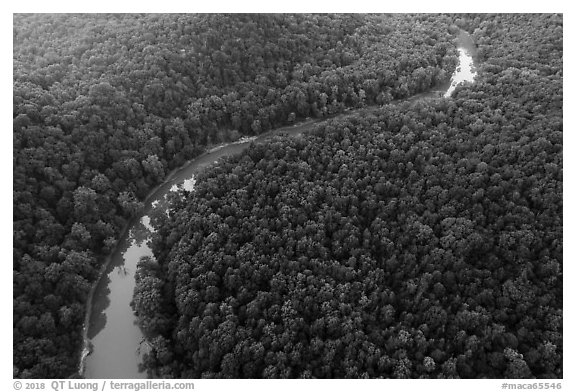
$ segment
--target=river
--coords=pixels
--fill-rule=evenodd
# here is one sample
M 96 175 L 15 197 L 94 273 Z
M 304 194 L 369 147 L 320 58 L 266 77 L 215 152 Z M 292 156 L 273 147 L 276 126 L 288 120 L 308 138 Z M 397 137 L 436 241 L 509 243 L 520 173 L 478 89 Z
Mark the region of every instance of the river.
M 455 72 L 452 76 L 450 85 L 443 97 L 450 97 L 456 88 L 458 86 L 466 82 L 473 82 L 477 74 L 474 59 L 476 51 L 475 45 L 470 35 L 462 31 L 458 35 L 457 41 L 458 43 L 457 49 L 459 53 L 459 64 Z
M 213 164 L 223 157 L 240 153 L 252 143 L 262 141 L 274 135 L 281 133 L 295 136 L 311 128 L 314 124 L 324 120 L 310 120 L 296 125 L 280 128 L 253 138 L 245 138 L 240 141 L 217 147 L 191 161 L 181 169 L 173 172 L 164 183 L 155 189 L 146 199 L 141 213 L 130 221 L 126 229 L 121 235 L 118 244 L 107 260 L 104 273 L 93 289 L 87 312 L 84 335 L 85 345 L 82 355 L 79 372 L 86 378 L 121 378 L 126 379 L 147 378 L 146 372 L 139 367 L 147 347 L 142 333 L 136 323 L 136 317 L 130 305 L 135 286 L 134 275 L 139 258 L 153 255 L 148 243 L 154 231 L 150 223 L 149 215 L 152 208 L 165 208 L 167 195 L 179 187 L 192 190 L 195 176 L 206 167 Z M 474 70 L 474 57 L 475 51 L 473 41 L 467 33 L 461 32 L 457 39 L 457 46 L 460 56 L 460 64 L 452 77 L 450 85 L 411 97 L 409 101 L 441 96 L 449 97 L 457 85 L 465 81 L 472 82 L 476 74 Z
M 136 318 L 130 305 L 135 286 L 134 274 L 138 260 L 144 256 L 153 256 L 148 243 L 154 231 L 148 216 L 153 208 L 166 208 L 168 194 L 180 187 L 191 190 L 193 186 L 195 175 L 224 156 L 235 155 L 244 150 L 255 141 L 262 141 L 274 135 L 281 133 L 295 136 L 310 128 L 317 121 L 308 121 L 294 126 L 280 128 L 255 138 L 245 138 L 233 143 L 216 147 L 190 162 L 183 168 L 173 173 L 166 182 L 154 190 L 144 203 L 144 207 L 138 216 L 134 217 L 107 261 L 107 266 L 103 275 L 95 287 L 92 300 L 84 353 L 84 362 L 81 366 L 80 372 L 87 378 L 145 378 L 147 374 L 139 368 L 142 356 L 146 351 L 147 347 L 142 333 L 136 324 Z

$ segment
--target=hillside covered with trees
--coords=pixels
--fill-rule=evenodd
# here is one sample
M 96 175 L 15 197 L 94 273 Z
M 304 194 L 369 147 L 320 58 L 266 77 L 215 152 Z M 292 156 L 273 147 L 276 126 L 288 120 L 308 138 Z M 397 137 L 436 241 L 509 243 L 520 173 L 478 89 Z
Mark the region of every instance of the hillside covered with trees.
M 384 103 L 418 93 L 447 80 L 458 62 L 452 38 L 457 29 L 450 15 L 138 15 L 14 14 L 13 25 L 13 339 L 14 378 L 68 377 L 76 372 L 82 343 L 81 332 L 89 290 L 96 280 L 105 256 L 113 250 L 121 230 L 140 207 L 144 196 L 172 170 L 213 145 L 311 117 L 320 118 L 352 108 Z
M 360 113 L 324 122 L 309 134 L 295 138 L 279 138 L 260 144 L 205 171 L 197 180 L 195 189 L 173 199 L 168 216 L 158 213 L 152 222 L 158 230 L 154 242 L 155 260 L 141 260 L 134 299 L 141 325 L 154 348 L 145 365 L 158 376 L 168 378 L 230 377 L 237 378 L 376 378 L 561 378 L 563 362 L 562 297 L 563 279 L 562 68 L 563 48 L 561 15 L 462 15 L 454 23 L 472 34 L 478 46 L 479 68 L 476 82 L 457 89 L 453 97 L 386 106 L 370 114 Z

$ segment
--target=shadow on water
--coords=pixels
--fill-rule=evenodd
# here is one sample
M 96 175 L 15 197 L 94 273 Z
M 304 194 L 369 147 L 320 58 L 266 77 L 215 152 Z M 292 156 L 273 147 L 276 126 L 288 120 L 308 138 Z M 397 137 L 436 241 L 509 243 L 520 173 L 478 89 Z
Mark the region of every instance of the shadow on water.
M 139 371 L 138 364 L 142 359 L 143 353 L 136 349 L 143 337 L 139 329 L 135 324 L 136 318 L 130 306 L 131 300 L 135 285 L 134 276 L 137 261 L 143 256 L 153 255 L 147 243 L 152 232 L 148 229 L 149 220 L 141 218 L 132 222 L 130 229 L 127 234 L 121 239 L 112 255 L 104 275 L 98 284 L 92 300 L 92 311 L 87 335 L 90 342 L 91 353 L 86 357 L 84 376 L 88 378 L 143 378 L 147 375 Z
M 119 261 L 123 261 L 121 255 L 125 254 L 128 249 L 131 242 L 132 227 L 129 232 L 129 237 L 125 237 L 121 239 L 112 255 L 112 262 L 109 263 L 104 274 L 97 284 L 92 303 L 92 310 L 90 318 L 90 324 L 88 330 L 88 338 L 91 340 L 101 332 L 105 328 L 107 319 L 106 311 L 109 307 L 111 303 L 110 296 L 111 296 L 110 285 L 112 281 L 111 276 L 115 273 L 119 273 L 126 267 Z
M 110 305 L 109 294 L 110 296 L 110 291 L 108 287 L 110 280 L 107 276 L 106 279 L 101 279 L 102 288 L 97 289 L 97 293 L 94 298 L 92 311 L 90 328 L 88 330 L 88 338 L 91 339 L 104 329 L 106 325 L 106 315 L 104 312 L 106 308 Z
M 135 287 L 134 275 L 138 261 L 144 256 L 153 256 L 148 244 L 154 230 L 150 223 L 156 221 L 155 217 L 168 208 L 168 193 L 180 186 L 187 190 L 192 190 L 197 174 L 223 157 L 238 154 L 255 142 L 260 143 L 278 135 L 296 136 L 313 128 L 315 124 L 325 121 L 330 118 L 345 117 L 355 113 L 370 113 L 378 110 L 380 105 L 351 111 L 321 119 L 311 120 L 273 130 L 255 137 L 217 147 L 189 162 L 182 168 L 171 173 L 166 181 L 151 192 L 145 201 L 143 211 L 131 221 L 129 230 L 125 232 L 111 256 L 104 274 L 97 284 L 92 299 L 92 307 L 89 317 L 87 336 L 92 350 L 81 366 L 86 378 L 144 378 L 148 376 L 142 366 L 143 355 L 151 348 L 137 325 L 137 320 L 130 305 Z M 450 88 L 451 82 L 436 86 L 432 90 L 404 99 L 395 101 L 391 104 L 399 104 L 403 102 L 415 102 L 430 98 L 441 98 Z M 462 32 L 456 38 L 458 48 L 468 52 L 474 61 L 476 58 L 476 48 L 469 34 Z
M 130 231 L 130 239 L 132 243 L 140 247 L 146 244 L 147 247 L 147 241 L 151 239 L 151 232 L 149 227 L 147 227 L 145 222 L 143 217 L 142 219 L 134 223 Z

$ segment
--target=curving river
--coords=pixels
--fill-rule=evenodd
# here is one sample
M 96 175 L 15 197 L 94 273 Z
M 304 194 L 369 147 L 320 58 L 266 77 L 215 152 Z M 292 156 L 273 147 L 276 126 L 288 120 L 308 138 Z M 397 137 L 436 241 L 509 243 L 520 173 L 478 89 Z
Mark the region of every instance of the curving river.
M 324 120 L 311 120 L 296 125 L 280 128 L 253 138 L 245 138 L 240 141 L 217 147 L 191 161 L 181 169 L 173 172 L 164 183 L 155 189 L 146 199 L 141 213 L 131 220 L 125 231 L 121 234 L 118 244 L 107 260 L 105 270 L 101 278 L 93 288 L 87 311 L 84 335 L 84 348 L 78 372 L 86 378 L 121 378 L 125 379 L 146 378 L 148 374 L 140 368 L 142 357 L 148 348 L 143 335 L 136 323 L 136 318 L 130 305 L 135 286 L 134 275 L 139 258 L 153 255 L 148 243 L 154 231 L 148 216 L 153 208 L 162 208 L 166 206 L 167 195 L 180 187 L 189 190 L 193 188 L 195 175 L 223 157 L 240 153 L 252 143 L 261 141 L 280 133 L 296 136 L 309 129 L 316 123 Z M 460 64 L 452 77 L 450 86 L 440 92 L 445 97 L 449 97 L 459 83 L 472 82 L 475 76 L 474 63 L 475 48 L 472 39 L 467 33 L 461 32 L 457 39 L 457 46 L 460 56 Z M 409 101 L 438 96 L 439 90 L 412 96 Z
M 138 260 L 144 256 L 153 256 L 148 243 L 154 231 L 148 216 L 153 208 L 167 207 L 167 195 L 181 187 L 190 191 L 194 184 L 195 175 L 225 156 L 237 154 L 246 149 L 252 142 L 264 140 L 280 133 L 296 136 L 312 126 L 317 121 L 308 121 L 295 126 L 280 128 L 255 138 L 245 138 L 240 141 L 217 147 L 191 161 L 183 168 L 175 172 L 145 200 L 144 207 L 138 216 L 134 217 L 107 261 L 105 272 L 95 287 L 89 312 L 88 328 L 85 332 L 85 346 L 80 367 L 80 374 L 87 378 L 145 378 L 147 374 L 138 367 L 147 348 L 144 337 L 136 323 L 136 318 L 130 305 L 135 285 L 134 275 Z

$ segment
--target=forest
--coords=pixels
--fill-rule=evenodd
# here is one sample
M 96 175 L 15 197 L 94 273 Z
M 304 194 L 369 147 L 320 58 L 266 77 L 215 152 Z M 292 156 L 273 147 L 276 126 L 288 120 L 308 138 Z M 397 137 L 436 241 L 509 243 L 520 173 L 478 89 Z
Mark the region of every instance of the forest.
M 278 138 L 230 158 L 199 176 L 195 190 L 173 199 L 169 216 L 158 214 L 154 225 L 160 229 L 154 241 L 155 261 L 146 258 L 140 263 L 134 300 L 142 328 L 153 342 L 154 351 L 146 363 L 151 371 L 166 378 L 562 378 L 562 55 L 561 20 L 554 16 L 499 15 L 494 17 L 469 19 L 462 27 L 470 30 L 478 44 L 481 61 L 479 81 L 458 90 L 453 98 L 385 106 L 371 114 L 359 113 L 322 123 L 308 135 L 296 138 Z
M 155 260 L 142 259 L 133 300 L 140 322 L 155 347 L 146 364 L 151 372 L 167 377 L 562 377 L 562 15 L 390 15 L 64 14 L 14 14 L 13 27 L 13 372 L 17 378 L 66 378 L 77 373 L 88 294 L 127 222 L 138 212 L 146 195 L 173 170 L 212 146 L 310 118 L 325 118 L 352 108 L 383 106 L 376 113 L 326 121 L 308 136 L 295 139 L 276 138 L 204 172 L 195 191 L 174 199 L 169 216 L 156 215 Z M 473 33 L 481 64 L 478 82 L 457 90 L 455 97 L 396 106 L 389 104 L 446 82 L 459 62 L 453 40 L 459 28 Z

